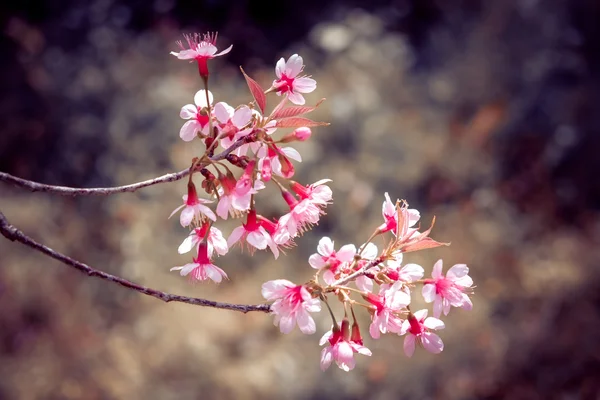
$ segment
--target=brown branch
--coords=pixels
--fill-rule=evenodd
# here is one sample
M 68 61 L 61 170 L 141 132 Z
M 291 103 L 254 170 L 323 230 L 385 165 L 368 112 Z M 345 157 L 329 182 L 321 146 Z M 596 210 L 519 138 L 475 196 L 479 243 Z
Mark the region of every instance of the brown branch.
M 19 178 L 4 172 L 0 172 L 0 181 L 10 183 L 16 186 L 35 192 L 47 192 L 67 196 L 98 195 L 109 195 L 119 193 L 134 192 L 142 188 L 162 183 L 177 181 L 189 175 L 189 168 L 175 173 L 171 173 L 155 178 L 127 185 L 114 187 L 96 188 L 77 188 L 44 184 Z M 231 152 L 242 146 L 245 142 L 243 137 L 219 154 L 209 157 L 213 161 L 217 161 L 225 159 Z
M 2 212 L 0 212 L 0 233 L 8 239 L 12 241 L 17 241 L 86 274 L 89 276 L 96 277 L 118 284 L 124 287 L 158 299 L 167 302 L 180 302 L 195 305 L 237 311 L 244 313 L 255 311 L 264 312 L 266 313 L 270 311 L 270 305 L 266 304 L 252 305 L 232 304 L 203 299 L 171 294 L 143 286 L 114 275 L 109 274 L 105 272 L 97 270 L 83 263 L 73 259 L 46 246 L 37 242 L 10 224 Z

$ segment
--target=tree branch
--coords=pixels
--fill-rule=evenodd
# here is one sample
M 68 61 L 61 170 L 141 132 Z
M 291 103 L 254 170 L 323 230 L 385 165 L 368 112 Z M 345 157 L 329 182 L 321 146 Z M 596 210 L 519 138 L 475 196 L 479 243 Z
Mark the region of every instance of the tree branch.
M 167 302 L 180 302 L 195 305 L 237 311 L 244 313 L 255 311 L 268 313 L 271 306 L 267 304 L 251 305 L 233 304 L 171 294 L 143 286 L 114 275 L 109 274 L 95 269 L 83 263 L 73 259 L 46 246 L 37 242 L 10 224 L 2 212 L 0 212 L 0 233 L 9 240 L 19 242 L 61 262 L 82 272 L 89 276 L 96 277 L 118 284 L 124 287 L 158 299 Z
M 142 188 L 162 183 L 178 181 L 190 174 L 189 168 L 178 172 L 166 174 L 162 176 L 144 181 L 122 186 L 101 188 L 77 188 L 44 184 L 23 179 L 4 172 L 0 172 L 0 181 L 10 183 L 16 186 L 35 192 L 47 192 L 65 196 L 99 195 L 101 196 L 129 192 L 134 192 Z M 233 151 L 242 146 L 245 142 L 244 137 L 234 142 L 231 146 L 220 153 L 211 157 L 210 160 L 217 161 L 224 159 Z

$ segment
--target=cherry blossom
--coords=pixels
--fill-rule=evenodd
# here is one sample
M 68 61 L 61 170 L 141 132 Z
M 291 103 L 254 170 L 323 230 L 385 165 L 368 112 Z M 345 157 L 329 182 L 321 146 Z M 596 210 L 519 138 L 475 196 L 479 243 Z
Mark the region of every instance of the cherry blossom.
M 389 231 L 395 232 L 398 224 L 398 213 L 396 208 L 396 204 L 392 202 L 387 191 L 384 195 L 385 199 L 382 206 L 382 214 L 385 222 L 378 228 L 382 233 Z M 418 210 L 414 209 L 400 208 L 404 214 L 404 220 L 409 228 L 414 226 L 420 218 L 420 214 Z M 417 231 L 414 228 L 411 232 Z
M 205 136 L 209 134 L 209 118 L 207 108 L 209 104 L 206 101 L 206 94 L 205 90 L 199 90 L 194 97 L 194 104 L 188 104 L 182 107 L 180 113 L 180 117 L 188 121 L 184 124 L 180 130 L 180 135 L 181 139 L 187 142 L 192 140 L 197 137 L 197 132 L 201 132 Z M 210 104 L 212 104 L 213 96 L 209 90 L 208 95 Z
M 181 266 L 171 268 L 171 271 L 179 270 L 181 276 L 190 276 L 190 279 L 200 281 L 210 279 L 217 283 L 221 282 L 223 278 L 228 279 L 227 274 L 222 269 L 211 263 L 206 242 L 201 242 L 198 247 L 197 257 L 193 259 L 193 263 L 189 263 Z
M 258 149 L 257 155 L 260 160 L 258 165 L 264 180 L 269 181 L 272 172 L 281 177 L 290 178 L 294 175 L 295 169 L 290 159 L 300 162 L 303 161 L 298 151 L 291 147 L 280 148 L 274 144 L 270 144 L 267 146 L 263 146 Z
M 216 217 L 213 211 L 208 207 L 203 204 L 207 204 L 212 203 L 212 201 L 204 199 L 198 197 L 194 183 L 190 183 L 188 186 L 188 194 L 182 196 L 184 204 L 176 208 L 169 217 L 170 218 L 180 210 L 184 208 L 180 215 L 180 222 L 183 227 L 189 226 L 195 218 L 202 221 L 204 217 L 216 222 Z
M 409 314 L 408 318 L 404 321 L 401 328 L 400 335 L 406 334 L 404 342 L 404 350 L 406 355 L 411 358 L 414 353 L 416 341 L 428 351 L 432 353 L 437 354 L 443 351 L 444 345 L 440 337 L 429 330 L 439 330 L 444 329 L 445 325 L 441 320 L 431 317 L 427 318 L 427 309 L 422 309 L 413 314 Z
M 253 248 L 264 250 L 268 246 L 277 260 L 279 253 L 278 246 L 273 240 L 271 236 L 267 231 L 260 223 L 257 219 L 256 211 L 252 208 L 248 214 L 246 223 L 234 229 L 226 242 L 230 247 L 238 241 L 244 241 Z
M 384 270 L 385 275 L 390 279 L 394 281 L 400 281 L 406 283 L 412 283 L 417 281 L 421 279 L 424 275 L 424 270 L 419 264 L 409 263 L 403 266 L 402 265 L 402 252 L 397 257 L 387 262 L 387 266 Z
M 439 318 L 443 310 L 444 315 L 448 315 L 451 307 L 460 307 L 467 310 L 472 310 L 472 303 L 467 293 L 470 292 L 473 282 L 468 274 L 469 270 L 465 264 L 457 264 L 450 268 L 444 277 L 442 274 L 443 263 L 441 259 L 434 264 L 432 275 L 432 279 L 426 279 L 422 291 L 422 295 L 427 303 L 433 302 L 433 313 L 434 317 Z
M 275 243 L 283 245 L 290 240 L 303 233 L 313 225 L 317 224 L 323 211 L 320 203 L 313 202 L 309 199 L 298 201 L 289 191 L 282 191 L 282 195 L 290 207 L 290 212 L 280 217 L 278 223 L 278 228 L 274 235 Z
M 224 102 L 220 102 L 214 105 L 214 114 L 218 122 L 219 122 L 218 127 L 222 137 L 221 141 L 221 145 L 224 149 L 230 147 L 234 142 L 250 133 L 254 129 L 251 127 L 245 128 L 250 122 L 252 118 L 252 110 L 248 107 L 244 105 L 236 109 Z
M 178 249 L 179 254 L 183 254 L 190 251 L 204 239 L 206 238 L 208 245 L 208 253 L 211 257 L 214 250 L 220 255 L 223 255 L 227 253 L 229 248 L 227 242 L 219 229 L 213 226 L 207 221 L 205 221 L 200 228 L 196 228 L 191 231 L 189 236 L 182 242 Z
M 228 175 L 224 175 L 219 178 L 221 185 L 218 190 L 219 196 L 219 200 L 216 211 L 218 216 L 226 220 L 230 213 L 235 213 L 235 211 L 247 211 L 250 207 L 251 196 L 265 187 L 264 183 L 257 179 L 254 181 L 254 185 L 246 186 L 246 181 L 244 180 L 238 187 L 238 181 L 232 176 Z
M 378 295 L 368 293 L 364 298 L 373 305 L 372 320 L 369 331 L 371 335 L 374 339 L 378 339 L 381 333 L 385 333 L 390 332 L 395 333 L 399 333 L 402 325 L 402 321 L 398 316 L 410 303 L 410 295 L 403 291 L 401 282 L 398 282 L 393 285 L 382 284 Z
M 318 253 L 314 254 L 309 257 L 309 263 L 311 267 L 319 270 L 327 267 L 327 269 L 323 277 L 326 283 L 331 284 L 335 279 L 335 275 L 340 265 L 344 263 L 348 263 L 352 261 L 356 253 L 356 247 L 352 244 L 343 245 L 338 252 L 335 251 L 334 246 L 334 242 L 328 237 L 323 237 L 319 242 L 317 249 Z
M 354 352 L 368 356 L 372 355 L 371 351 L 364 346 L 358 329 L 358 325 L 354 324 L 352 331 L 352 335 L 350 335 L 349 322 L 347 319 L 343 319 L 341 326 L 335 326 L 322 337 L 319 342 L 321 346 L 327 343 L 327 347 L 322 349 L 320 367 L 324 371 L 335 361 L 339 368 L 345 371 L 349 371 L 355 368 Z
M 301 285 L 296 285 L 289 281 L 282 279 L 268 281 L 262 285 L 262 294 L 265 299 L 274 302 L 271 307 L 272 314 L 275 314 L 274 324 L 279 326 L 281 332 L 286 334 L 291 332 L 296 324 L 303 333 L 308 334 L 313 334 L 316 330 L 315 322 L 309 313 L 318 312 L 321 310 L 320 299 L 313 298 L 305 287 Z
M 316 80 L 305 76 L 297 77 L 303 70 L 304 66 L 302 57 L 296 54 L 288 58 L 287 62 L 282 58 L 277 62 L 275 71 L 278 79 L 274 80 L 272 86 L 277 92 L 278 95 L 286 95 L 291 102 L 298 105 L 305 105 L 305 100 L 301 93 L 312 93 L 316 88 Z
M 181 50 L 180 52 L 171 52 L 171 54 L 182 60 L 196 60 L 198 63 L 199 73 L 203 78 L 207 78 L 209 74 L 207 62 L 210 59 L 229 53 L 232 49 L 232 45 L 219 53 L 217 53 L 216 41 L 217 39 L 217 33 L 209 33 L 202 35 L 195 33 L 193 34 L 184 34 L 188 47 L 187 49 L 181 41 L 177 42 Z

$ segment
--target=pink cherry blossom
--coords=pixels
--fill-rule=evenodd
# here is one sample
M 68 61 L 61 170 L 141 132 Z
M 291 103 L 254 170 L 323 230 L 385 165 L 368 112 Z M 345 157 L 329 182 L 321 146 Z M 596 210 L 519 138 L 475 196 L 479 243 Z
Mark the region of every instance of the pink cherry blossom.
M 194 184 L 192 183 L 188 185 L 188 194 L 183 196 L 183 200 L 184 204 L 176 208 L 169 217 L 170 218 L 176 213 L 183 208 L 180 217 L 180 222 L 183 227 L 189 226 L 195 218 L 201 222 L 205 217 L 213 221 L 216 221 L 216 217 L 213 211 L 208 207 L 203 204 L 213 203 L 212 201 L 199 198 Z
M 328 237 L 323 237 L 319 242 L 317 249 L 318 253 L 314 254 L 309 257 L 309 263 L 311 267 L 319 270 L 323 268 L 328 268 L 324 275 L 325 282 L 329 284 L 335 280 L 335 275 L 339 266 L 344 263 L 348 263 L 352 261 L 356 252 L 356 247 L 352 244 L 343 245 L 338 252 L 335 251 L 334 246 L 334 242 Z
M 421 279 L 424 275 L 424 269 L 419 265 L 413 263 L 409 263 L 403 266 L 402 267 L 402 262 L 403 256 L 401 252 L 393 259 L 388 261 L 386 267 L 383 271 L 388 278 L 394 281 L 399 281 L 405 283 L 412 283 L 417 281 Z
M 372 317 L 372 321 L 369 331 L 371 335 L 374 339 L 378 339 L 381 333 L 385 333 L 390 332 L 395 333 L 399 333 L 402 325 L 402 321 L 398 315 L 403 312 L 410 303 L 410 295 L 402 290 L 402 283 L 398 282 L 393 285 L 382 284 L 378 295 L 370 293 L 363 297 L 374 306 Z
M 469 270 L 465 264 L 456 264 L 448 270 L 445 277 L 442 275 L 443 263 L 441 259 L 434 264 L 432 275 L 432 279 L 426 279 L 422 291 L 422 295 L 427 303 L 434 302 L 433 309 L 433 315 L 437 318 L 441 315 L 443 310 L 444 315 L 448 315 L 451 307 L 460 307 L 467 310 L 472 310 L 472 303 L 467 293 L 471 291 L 473 282 L 468 274 Z
M 284 245 L 290 240 L 303 233 L 318 222 L 321 214 L 323 214 L 322 205 L 314 202 L 309 199 L 305 199 L 299 202 L 289 191 L 282 191 L 282 195 L 290 207 L 290 212 L 280 217 L 278 223 L 278 227 L 273 237 L 277 244 Z
M 252 208 L 248 214 L 246 223 L 234 229 L 228 239 L 227 243 L 230 247 L 238 241 L 244 241 L 252 248 L 263 250 L 268 246 L 277 260 L 279 253 L 278 246 L 273 240 L 271 236 L 267 231 L 260 223 L 257 219 L 256 211 Z
M 210 59 L 226 54 L 232 50 L 232 45 L 218 54 L 217 51 L 216 43 L 217 37 L 217 33 L 207 33 L 202 36 L 197 33 L 193 33 L 195 34 L 183 35 L 187 42 L 188 48 L 185 47 L 181 41 L 177 42 L 181 50 L 180 52 L 171 52 L 171 54 L 182 60 L 196 60 L 198 63 L 199 72 L 202 77 L 207 78 L 209 74 L 207 62 Z
M 398 215 L 395 203 L 392 202 L 387 191 L 384 195 L 385 199 L 382 206 L 382 214 L 385 222 L 378 228 L 382 232 L 393 231 L 395 234 L 398 222 Z M 405 220 L 408 228 L 413 227 L 417 223 L 420 218 L 420 214 L 418 210 L 414 209 L 400 208 L 405 215 L 404 222 Z M 417 231 L 414 228 L 411 232 Z
M 180 113 L 180 117 L 188 121 L 184 124 L 180 130 L 180 135 L 181 139 L 187 142 L 192 140 L 197 137 L 197 132 L 201 132 L 205 136 L 209 134 L 209 117 L 206 109 L 208 105 L 206 101 L 206 94 L 205 90 L 199 90 L 194 97 L 195 104 L 188 104 L 182 107 Z M 208 93 L 210 104 L 212 104 L 213 96 L 210 90 Z
M 371 351 L 367 348 L 363 346 L 362 338 L 358 329 L 358 325 L 354 324 L 352 331 L 352 335 L 350 335 L 349 322 L 347 319 L 343 319 L 341 326 L 335 326 L 320 339 L 321 346 L 327 343 L 327 347 L 322 349 L 320 366 L 324 372 L 334 360 L 339 368 L 345 371 L 349 371 L 355 368 L 354 352 L 368 356 L 372 355 Z
M 437 354 L 443 351 L 444 345 L 440 337 L 436 334 L 429 331 L 444 329 L 445 325 L 441 320 L 431 317 L 427 318 L 427 310 L 423 309 L 412 314 L 409 314 L 408 318 L 404 321 L 401 328 L 400 335 L 406 334 L 404 342 L 404 350 L 406 355 L 411 358 L 414 353 L 417 342 L 423 346 L 427 351 Z
M 272 87 L 276 90 L 278 95 L 286 95 L 291 102 L 298 105 L 303 105 L 305 100 L 301 93 L 312 93 L 316 88 L 316 80 L 305 76 L 297 77 L 302 71 L 304 66 L 302 57 L 295 54 L 288 58 L 286 63 L 283 57 L 276 63 L 276 75 L 278 79 L 274 80 Z
M 202 281 L 210 279 L 217 283 L 221 282 L 223 278 L 228 279 L 227 274 L 222 269 L 211 263 L 208 253 L 208 246 L 205 242 L 201 242 L 198 247 L 198 253 L 197 257 L 193 259 L 193 263 L 189 263 L 181 266 L 171 268 L 171 271 L 179 270 L 181 276 L 189 276 L 193 280 Z
M 223 175 L 219 178 L 221 185 L 218 190 L 219 196 L 219 200 L 216 211 L 218 216 L 226 220 L 229 214 L 237 211 L 241 212 L 246 211 L 250 208 L 250 204 L 251 196 L 265 187 L 264 183 L 257 179 L 254 182 L 254 186 L 246 187 L 246 183 L 245 179 L 238 187 L 238 181 L 232 176 L 227 176 Z
M 295 174 L 295 169 L 290 159 L 300 162 L 303 161 L 298 151 L 291 147 L 280 148 L 274 144 L 270 144 L 267 146 L 263 146 L 258 149 L 257 154 L 259 158 L 259 169 L 265 181 L 269 180 L 272 173 L 289 179 Z
M 228 148 L 237 140 L 252 132 L 253 128 L 247 126 L 250 122 L 252 118 L 252 110 L 248 107 L 244 105 L 236 109 L 224 102 L 220 102 L 214 105 L 214 114 L 219 124 L 217 125 L 219 129 L 221 137 L 221 146 L 224 148 Z
M 209 223 L 210 222 L 205 221 L 200 228 L 196 228 L 190 232 L 190 234 L 181 244 L 178 249 L 179 254 L 187 253 L 206 238 L 208 245 L 208 253 L 211 257 L 214 250 L 220 255 L 225 255 L 228 251 L 228 245 L 220 230 Z
M 275 315 L 274 324 L 279 326 L 281 332 L 286 334 L 291 332 L 296 324 L 303 333 L 308 334 L 313 334 L 316 330 L 315 322 L 309 313 L 318 312 L 322 309 L 318 298 L 313 298 L 305 287 L 300 285 L 296 285 L 289 281 L 281 279 L 269 281 L 262 285 L 262 294 L 264 298 L 270 301 L 274 301 L 271 307 L 271 312 Z

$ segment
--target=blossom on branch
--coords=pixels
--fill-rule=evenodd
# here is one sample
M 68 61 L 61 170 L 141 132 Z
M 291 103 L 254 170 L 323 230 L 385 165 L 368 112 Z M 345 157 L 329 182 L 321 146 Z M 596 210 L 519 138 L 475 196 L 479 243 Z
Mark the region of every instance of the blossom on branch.
M 232 50 L 232 45 L 218 54 L 216 44 L 218 33 L 207 33 L 203 35 L 196 33 L 192 34 L 184 34 L 184 37 L 187 43 L 187 49 L 181 41 L 176 42 L 180 48 L 180 52 L 171 52 L 171 54 L 182 60 L 197 60 L 200 75 L 203 79 L 207 79 L 209 74 L 207 61 L 211 59 L 228 53 Z
M 171 268 L 171 271 L 179 270 L 181 276 L 189 276 L 191 280 L 202 281 L 210 279 L 217 283 L 221 282 L 223 278 L 228 279 L 227 274 L 222 269 L 211 263 L 208 251 L 208 245 L 203 241 L 198 247 L 197 257 L 193 259 L 194 263 L 190 263 L 180 266 Z
M 321 311 L 321 305 L 319 299 L 313 298 L 306 288 L 301 285 L 296 285 L 289 281 L 281 279 L 266 282 L 262 286 L 262 296 L 267 300 L 274 301 L 271 307 L 271 311 L 275 316 L 274 321 L 274 325 L 279 327 L 281 332 L 286 334 L 291 332 L 296 324 L 303 333 L 308 334 L 313 334 L 316 330 L 315 322 L 309 313 L 312 313 Z
M 301 93 L 312 93 L 316 88 L 316 81 L 308 76 L 297 77 L 304 69 L 303 59 L 300 55 L 295 54 L 288 58 L 287 62 L 282 58 L 276 63 L 276 73 L 277 79 L 273 81 L 272 88 L 275 89 L 278 95 L 286 95 L 289 100 L 293 103 L 299 105 L 305 104 L 305 100 Z
M 190 225 L 194 219 L 202 221 L 205 217 L 213 221 L 216 221 L 216 217 L 213 211 L 208 207 L 203 204 L 207 204 L 212 203 L 212 201 L 199 198 L 194 184 L 191 181 L 188 185 L 188 194 L 182 196 L 184 204 L 176 208 L 169 217 L 170 218 L 176 213 L 183 208 L 180 217 L 180 223 L 182 227 L 186 227 Z
M 422 291 L 422 295 L 427 303 L 433 302 L 433 313 L 434 317 L 439 318 L 441 314 L 448 315 L 451 307 L 460 307 L 467 310 L 471 310 L 473 305 L 468 295 L 472 289 L 473 281 L 468 274 L 469 270 L 465 264 L 457 264 L 450 268 L 444 277 L 442 273 L 443 263 L 441 259 L 434 264 L 432 275 L 432 279 L 426 279 Z
M 404 350 L 406 355 L 411 358 L 414 353 L 416 343 L 420 344 L 428 351 L 432 353 L 437 354 L 443 351 L 444 345 L 440 337 L 431 331 L 444 329 L 445 325 L 441 320 L 431 317 L 427 318 L 427 309 L 417 311 L 413 314 L 409 314 L 408 318 L 404 321 L 401 328 L 400 335 L 406 335 L 404 342 Z
M 354 352 L 368 356 L 372 355 L 371 351 L 364 346 L 357 324 L 355 323 L 350 335 L 349 322 L 345 317 L 340 326 L 335 326 L 322 337 L 319 342 L 321 346 L 327 343 L 327 346 L 322 350 L 320 366 L 323 371 L 327 369 L 334 360 L 339 368 L 345 371 L 349 371 L 355 368 Z
M 200 132 L 203 136 L 207 136 L 209 133 L 209 116 L 207 106 L 213 102 L 213 94 L 209 91 L 208 92 L 209 103 L 207 103 L 205 90 L 199 90 L 194 97 L 195 104 L 188 104 L 182 107 L 180 113 L 180 117 L 188 121 L 184 124 L 180 130 L 180 135 L 181 139 L 187 142 L 192 140 L 197 137 L 197 133 Z

